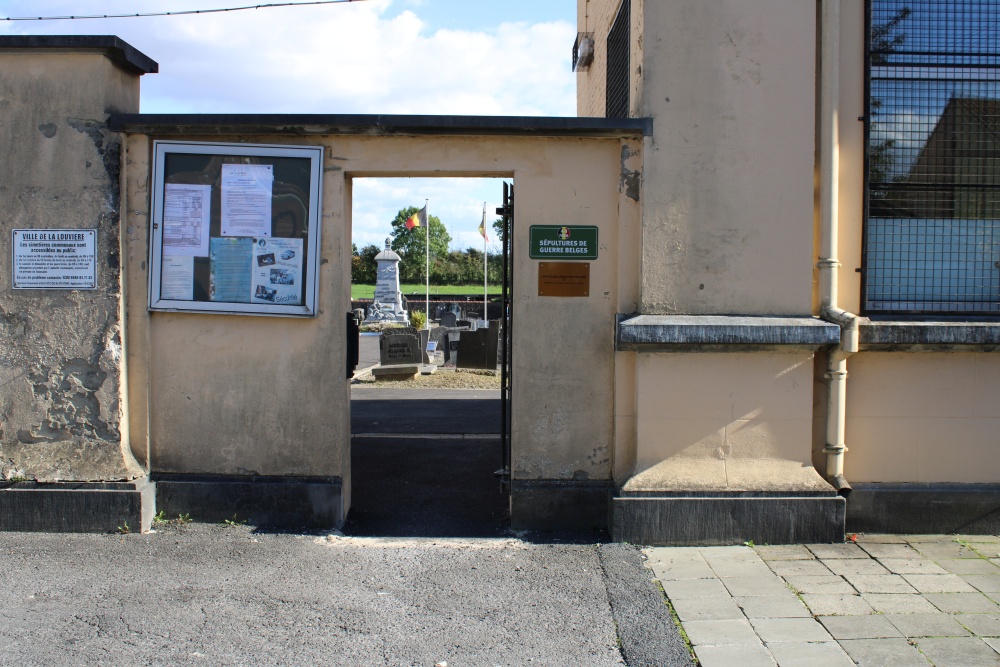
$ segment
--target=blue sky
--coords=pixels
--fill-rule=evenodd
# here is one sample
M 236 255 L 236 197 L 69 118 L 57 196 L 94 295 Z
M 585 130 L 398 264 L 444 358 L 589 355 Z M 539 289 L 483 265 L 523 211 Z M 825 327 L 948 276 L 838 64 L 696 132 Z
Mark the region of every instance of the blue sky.
M 142 79 L 142 113 L 352 113 L 575 116 L 575 76 L 570 70 L 571 47 L 575 36 L 576 0 L 508 0 L 504 2 L 473 2 L 454 0 L 365 0 L 343 4 L 263 9 L 195 16 L 65 21 L 0 22 L 0 34 L 115 34 L 159 63 L 160 72 Z M 355 184 L 353 240 L 359 245 L 382 244 L 397 210 L 430 199 L 430 212 L 440 217 L 451 233 L 454 247 L 482 246 L 477 232 L 484 200 L 491 211 L 499 205 L 500 184 L 496 179 L 366 179 Z M 0 0 L 0 17 L 106 14 L 235 7 L 265 0 L 51 0 Z

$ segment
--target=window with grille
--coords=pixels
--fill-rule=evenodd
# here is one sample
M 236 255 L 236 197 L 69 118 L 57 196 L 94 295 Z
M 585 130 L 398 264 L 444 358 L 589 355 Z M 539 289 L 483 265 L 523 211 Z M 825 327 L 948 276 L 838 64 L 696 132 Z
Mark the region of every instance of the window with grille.
M 866 205 L 863 286 L 863 307 L 866 313 L 930 313 L 975 314 L 1000 313 L 1000 0 L 868 0 L 866 152 Z
M 629 114 L 629 105 L 630 34 L 630 0 L 623 0 L 607 38 L 606 99 L 606 118 L 627 118 Z

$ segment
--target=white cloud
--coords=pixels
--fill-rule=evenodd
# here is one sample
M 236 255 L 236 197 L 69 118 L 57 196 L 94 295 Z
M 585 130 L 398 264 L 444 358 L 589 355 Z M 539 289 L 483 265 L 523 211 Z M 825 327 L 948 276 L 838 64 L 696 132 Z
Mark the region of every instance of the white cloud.
M 429 30 L 419 15 L 423 2 L 368 0 L 364 2 L 308 7 L 263 9 L 203 15 L 113 20 L 4 23 L 0 29 L 7 33 L 62 34 L 117 34 L 160 64 L 160 73 L 143 78 L 143 112 L 250 113 L 359 113 L 493 115 L 573 115 L 575 111 L 575 81 L 567 61 L 575 30 L 569 22 L 505 23 L 489 30 Z M 2 4 L 7 16 L 136 12 L 136 3 L 119 0 L 89 3 L 58 1 L 28 2 L 16 0 Z M 176 2 L 143 2 L 140 12 L 183 9 Z M 211 6 L 233 5 L 223 0 Z

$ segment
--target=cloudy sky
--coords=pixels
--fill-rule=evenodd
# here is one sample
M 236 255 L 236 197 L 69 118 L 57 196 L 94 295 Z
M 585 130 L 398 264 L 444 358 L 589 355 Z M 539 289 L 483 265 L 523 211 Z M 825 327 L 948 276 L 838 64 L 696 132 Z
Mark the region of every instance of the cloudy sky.
M 347 113 L 575 116 L 575 76 L 570 70 L 570 53 L 575 34 L 575 0 L 506 0 L 502 3 L 453 0 L 361 0 L 348 3 L 261 9 L 199 15 L 120 19 L 21 21 L 0 21 L 0 34 L 115 34 L 159 63 L 160 73 L 142 77 L 142 109 L 143 113 Z M 354 240 L 359 246 L 383 242 L 397 209 L 430 201 L 430 213 L 442 219 L 453 238 L 453 247 L 482 246 L 477 232 L 484 201 L 491 212 L 499 205 L 500 181 L 481 179 L 364 179 L 355 183 Z M 246 6 L 260 2 L 252 0 L 0 0 L 0 17 L 21 17 L 143 13 Z

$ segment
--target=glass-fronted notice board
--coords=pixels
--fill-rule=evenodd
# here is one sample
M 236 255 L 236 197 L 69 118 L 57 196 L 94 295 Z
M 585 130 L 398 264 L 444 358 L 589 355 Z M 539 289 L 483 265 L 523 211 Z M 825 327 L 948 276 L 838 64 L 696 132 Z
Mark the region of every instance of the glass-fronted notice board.
M 151 244 L 150 249 L 150 310 L 160 310 L 286 316 L 314 316 L 316 311 L 323 147 L 156 141 L 154 147 Z

